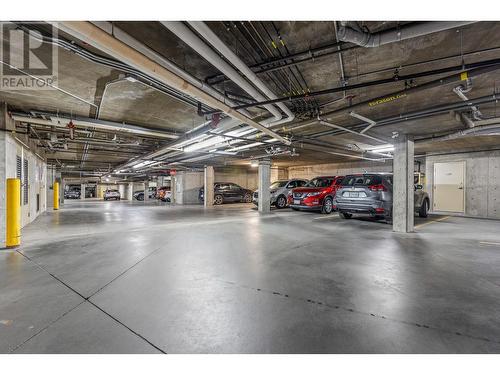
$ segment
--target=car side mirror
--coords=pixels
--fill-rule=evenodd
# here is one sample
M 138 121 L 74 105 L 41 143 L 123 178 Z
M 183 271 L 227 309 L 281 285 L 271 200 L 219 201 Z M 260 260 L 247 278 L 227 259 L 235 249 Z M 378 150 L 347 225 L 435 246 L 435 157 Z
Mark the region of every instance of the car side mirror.
M 423 190 L 423 185 L 417 184 L 415 186 L 415 190 Z

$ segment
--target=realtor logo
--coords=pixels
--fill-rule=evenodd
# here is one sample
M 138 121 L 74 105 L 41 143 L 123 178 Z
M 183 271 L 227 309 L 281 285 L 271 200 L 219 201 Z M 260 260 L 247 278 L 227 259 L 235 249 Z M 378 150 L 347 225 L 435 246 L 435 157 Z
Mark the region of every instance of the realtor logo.
M 0 51 L 0 90 L 42 90 L 53 89 L 57 84 L 57 73 L 58 51 L 57 46 L 49 42 L 50 41 L 43 36 L 51 34 L 49 38 L 57 38 L 57 29 L 48 24 L 36 22 L 24 22 L 20 23 L 0 22 L 0 36 L 1 40 Z M 44 34 L 37 29 L 44 29 Z

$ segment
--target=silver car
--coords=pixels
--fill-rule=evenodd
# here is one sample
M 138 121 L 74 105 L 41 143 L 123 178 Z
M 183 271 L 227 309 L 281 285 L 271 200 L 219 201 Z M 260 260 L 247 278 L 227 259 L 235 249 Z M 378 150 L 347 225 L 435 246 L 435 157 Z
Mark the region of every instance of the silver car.
M 288 180 L 280 180 L 273 182 L 270 186 L 270 204 L 275 206 L 277 208 L 285 208 L 288 204 L 288 196 L 292 189 L 299 187 L 305 186 L 308 182 L 308 180 L 302 179 L 292 179 Z M 253 194 L 253 200 L 252 200 L 255 205 L 258 205 L 258 189 Z
M 347 219 L 351 218 L 353 214 L 367 214 L 377 218 L 384 218 L 388 221 L 392 221 L 393 189 L 393 178 L 392 174 L 377 173 L 365 174 L 349 175 L 345 177 L 336 193 L 334 204 L 341 217 Z M 422 190 L 422 185 L 415 185 L 414 203 L 415 211 L 421 217 L 427 217 L 430 202 L 428 194 Z
M 118 190 L 112 189 L 107 189 L 104 193 L 104 197 L 103 195 L 104 200 L 109 200 L 113 199 L 116 200 L 120 200 L 120 194 Z

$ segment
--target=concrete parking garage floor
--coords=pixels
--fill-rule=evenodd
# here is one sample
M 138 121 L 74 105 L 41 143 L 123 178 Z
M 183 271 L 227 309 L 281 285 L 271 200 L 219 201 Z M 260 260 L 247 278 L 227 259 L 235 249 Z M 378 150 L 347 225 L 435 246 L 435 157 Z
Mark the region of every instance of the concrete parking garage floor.
M 27 353 L 479 353 L 500 352 L 500 235 L 497 221 L 438 216 L 416 220 L 416 234 L 395 234 L 386 223 L 367 220 L 342 220 L 338 216 L 278 210 L 261 217 L 251 205 L 236 204 L 205 209 L 200 206 L 171 206 L 157 203 L 79 201 L 66 203 L 61 211 L 47 213 L 23 230 L 23 245 L 16 251 L 0 250 L 0 352 Z

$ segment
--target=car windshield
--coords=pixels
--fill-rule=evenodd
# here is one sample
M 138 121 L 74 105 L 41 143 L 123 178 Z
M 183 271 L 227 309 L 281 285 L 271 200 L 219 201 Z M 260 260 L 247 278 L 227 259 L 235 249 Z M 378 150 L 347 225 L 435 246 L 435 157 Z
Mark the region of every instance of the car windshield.
M 273 182 L 270 186 L 270 189 L 275 189 L 283 187 L 285 187 L 288 181 L 286 180 L 282 181 L 277 181 Z
M 118 193 L 118 190 L 108 190 L 108 193 Z
M 321 187 L 319 188 L 327 187 L 331 186 L 334 180 L 333 178 L 315 178 L 311 180 L 307 186 L 310 187 Z

